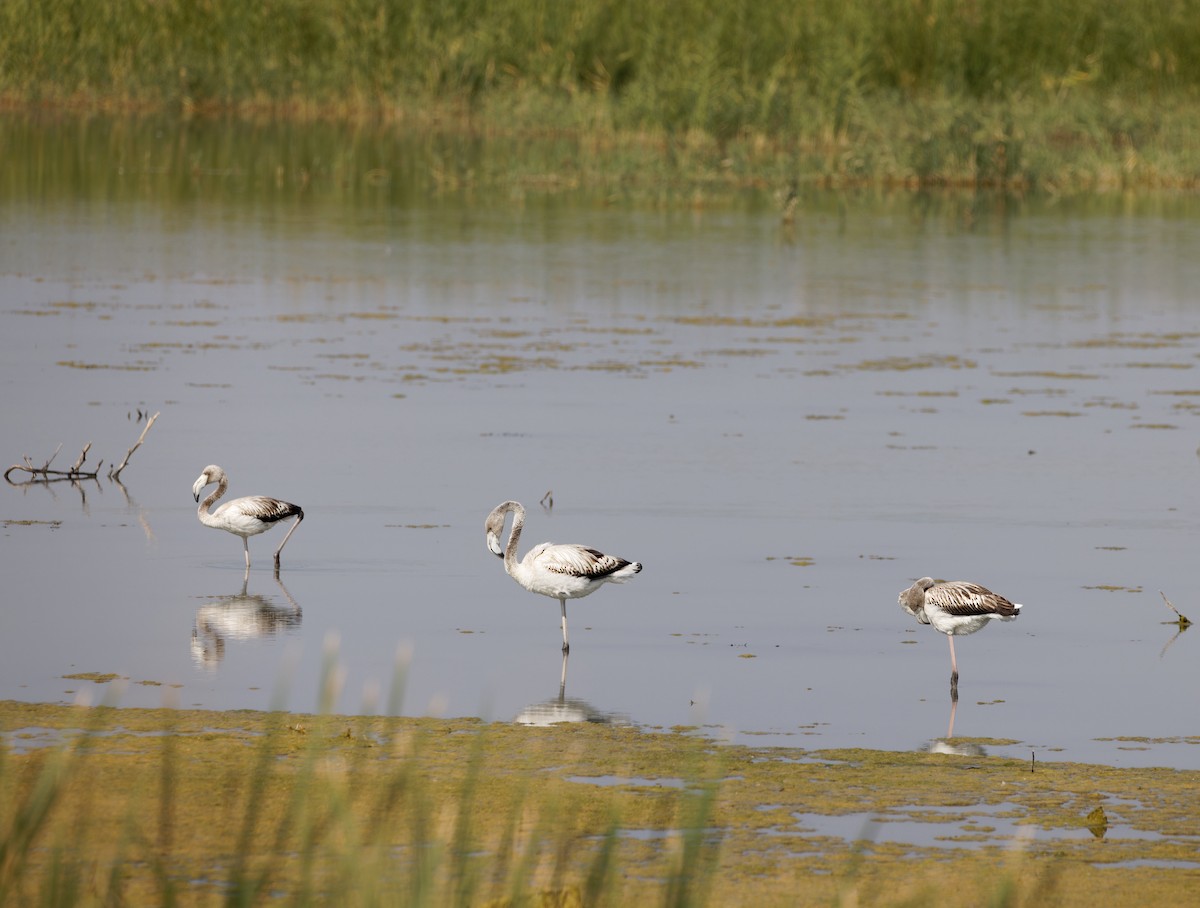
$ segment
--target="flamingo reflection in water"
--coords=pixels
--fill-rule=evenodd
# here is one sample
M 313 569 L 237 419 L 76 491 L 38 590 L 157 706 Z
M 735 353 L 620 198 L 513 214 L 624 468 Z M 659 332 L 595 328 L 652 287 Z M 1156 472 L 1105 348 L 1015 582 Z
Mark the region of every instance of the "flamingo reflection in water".
M 191 638 L 191 653 L 194 664 L 207 671 L 215 671 L 224 659 L 227 641 L 246 641 L 270 637 L 300 627 L 303 612 L 276 574 L 275 579 L 287 601 L 286 605 L 278 604 L 273 597 L 248 593 L 248 570 L 239 593 L 218 598 L 197 610 Z
M 948 729 L 945 738 L 935 739 L 924 749 L 931 753 L 947 754 L 965 756 L 986 756 L 987 752 L 983 746 L 977 743 L 967 741 L 953 742 L 955 718 L 958 702 L 957 698 L 951 698 L 951 705 Z
M 580 723 L 611 724 L 621 726 L 630 726 L 634 723 L 626 716 L 616 713 L 602 711 L 581 699 L 566 697 L 566 685 L 569 654 L 564 650 L 562 657 L 560 683 L 557 697 L 526 706 L 513 720 L 515 724 L 542 727 L 565 723 Z

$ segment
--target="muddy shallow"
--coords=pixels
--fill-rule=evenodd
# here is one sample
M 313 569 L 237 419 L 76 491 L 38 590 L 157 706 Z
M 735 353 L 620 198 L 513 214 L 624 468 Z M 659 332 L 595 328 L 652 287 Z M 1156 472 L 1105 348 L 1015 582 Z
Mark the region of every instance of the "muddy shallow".
M 1198 619 L 1193 552 L 1200 376 L 1198 220 L 1185 206 L 984 205 L 968 220 L 953 202 L 813 198 L 789 228 L 765 202 L 703 212 L 606 208 L 566 197 L 362 196 L 241 189 L 218 174 L 170 201 L 150 191 L 27 193 L 6 185 L 0 216 L 0 389 L 5 397 L 2 460 L 71 463 L 90 440 L 89 462 L 119 460 L 141 431 L 138 411 L 162 413 L 118 485 L 0 485 L 4 595 L 0 698 L 233 708 L 318 708 L 322 661 L 336 657 L 343 674 L 331 708 L 512 719 L 533 705 L 575 701 L 575 716 L 661 727 L 695 724 L 741 741 L 821 747 L 923 748 L 946 736 L 951 719 L 946 642 L 898 608 L 896 594 L 921 574 L 978 581 L 1025 605 L 1020 619 L 959 640 L 960 693 L 953 734 L 1007 741 L 984 748 L 998 755 L 1200 768 L 1198 630 L 1180 631 L 1159 593 Z M 506 497 L 530 508 L 525 542 L 582 542 L 645 564 L 635 580 L 569 605 L 573 650 L 563 678 L 556 603 L 520 590 L 483 546 L 482 518 Z M 278 582 L 269 567 L 280 532 L 250 540 L 254 566 L 244 581 L 240 540 L 197 523 L 190 485 L 208 462 L 229 471 L 232 495 L 268 494 L 300 503 L 308 516 L 287 546 Z

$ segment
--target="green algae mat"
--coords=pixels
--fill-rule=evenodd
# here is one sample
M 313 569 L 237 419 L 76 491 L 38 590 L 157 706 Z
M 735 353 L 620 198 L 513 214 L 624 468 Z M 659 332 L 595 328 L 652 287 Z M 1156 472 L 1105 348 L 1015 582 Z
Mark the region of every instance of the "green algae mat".
M 1184 904 L 1200 893 L 1200 772 L 1010 760 L 981 754 L 981 742 L 957 741 L 963 754 L 765 748 L 716 744 L 684 728 L 658 734 L 591 723 L 532 728 L 475 721 L 59 706 L 2 702 L 0 717 L 0 905 L 43 905 L 268 903 L 530 905 L 980 905 Z

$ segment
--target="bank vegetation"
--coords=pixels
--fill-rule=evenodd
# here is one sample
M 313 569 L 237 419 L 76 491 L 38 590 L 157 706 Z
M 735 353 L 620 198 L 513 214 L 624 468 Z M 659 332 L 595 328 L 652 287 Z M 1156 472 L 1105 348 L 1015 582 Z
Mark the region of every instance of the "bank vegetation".
M 1200 3 L 1195 0 L 1060 0 L 765 0 L 755 3 L 689 0 L 635 4 L 616 0 L 269 0 L 0 0 L 0 98 L 8 108 L 178 112 L 246 117 L 367 118 L 414 128 L 457 129 L 538 139 L 550 132 L 621 150 L 633 143 L 723 168 L 737 179 L 750 180 L 763 169 L 791 174 L 796 182 L 836 185 L 980 186 L 1057 191 L 1196 187 L 1200 177 Z

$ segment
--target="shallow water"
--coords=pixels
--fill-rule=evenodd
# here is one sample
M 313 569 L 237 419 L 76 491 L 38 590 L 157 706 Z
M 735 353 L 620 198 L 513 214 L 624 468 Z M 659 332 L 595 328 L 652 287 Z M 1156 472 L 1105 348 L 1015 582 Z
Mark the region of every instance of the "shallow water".
M 695 726 L 729 739 L 806 747 L 924 748 L 976 737 L 973 752 L 1200 769 L 1198 630 L 1180 631 L 1158 591 L 1195 619 L 1193 541 L 1200 355 L 1200 208 L 1190 201 L 1051 203 L 811 196 L 786 227 L 764 196 L 709 211 L 650 210 L 571 196 L 431 191 L 407 146 L 367 143 L 397 179 L 365 178 L 366 164 L 298 180 L 287 142 L 274 135 L 266 150 L 239 136 L 263 173 L 278 152 L 282 177 L 273 183 L 253 167 L 207 166 L 203 142 L 188 171 L 180 154 L 161 167 L 87 146 L 71 180 L 17 180 L 37 168 L 10 161 L 0 187 L 0 374 L 5 428 L 0 458 L 70 465 L 90 440 L 89 463 L 119 461 L 144 427 L 138 413 L 162 413 L 116 486 L 111 482 L 0 485 L 4 603 L 0 644 L 0 698 L 236 708 L 386 710 L 511 720 L 529 711 L 658 727 Z M 573 652 L 562 665 L 557 603 L 518 588 L 484 547 L 483 516 L 508 497 L 530 509 L 523 549 L 544 539 L 586 543 L 645 564 L 640 576 L 568 605 Z M 957 641 L 961 700 L 950 714 L 947 644 L 897 607 L 897 593 L 923 574 L 978 581 L 1025 605 L 1020 619 Z M 209 462 L 230 472 L 230 495 L 267 494 L 301 503 L 307 517 L 286 547 L 278 581 L 270 568 L 281 530 L 250 540 L 253 568 L 244 580 L 240 540 L 197 523 L 190 485 Z

